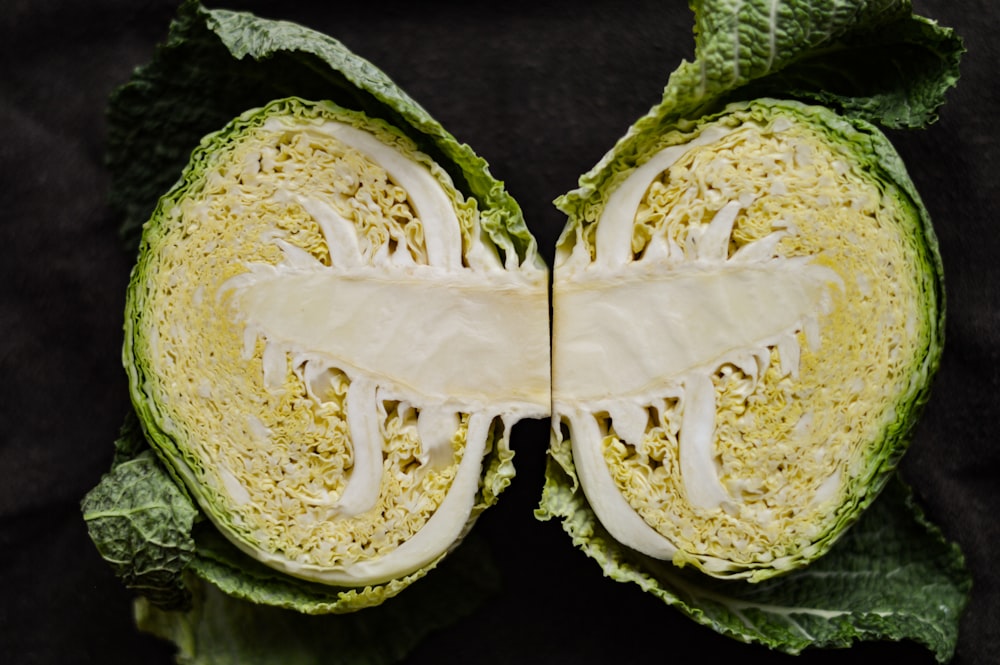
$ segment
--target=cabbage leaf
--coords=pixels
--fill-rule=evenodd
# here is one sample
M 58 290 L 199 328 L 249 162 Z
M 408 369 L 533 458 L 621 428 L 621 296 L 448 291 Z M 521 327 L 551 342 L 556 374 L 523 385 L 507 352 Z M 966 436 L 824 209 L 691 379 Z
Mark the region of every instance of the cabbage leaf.
M 908 486 L 898 477 L 891 481 L 882 495 L 832 550 L 803 570 L 756 584 L 715 579 L 640 554 L 618 543 L 598 522 L 579 486 L 565 470 L 571 462 L 568 447 L 554 450 L 549 461 L 543 506 L 538 515 L 543 519 L 559 519 L 576 546 L 596 561 L 608 578 L 634 584 L 703 625 L 739 641 L 761 644 L 794 655 L 808 648 L 844 648 L 859 640 L 912 640 L 928 647 L 942 664 L 952 657 L 958 637 L 959 618 L 967 604 L 972 584 L 959 547 L 949 542 L 923 515 Z
M 444 566 L 446 575 L 430 579 L 389 603 L 357 613 L 332 616 L 307 616 L 279 607 L 259 605 L 239 599 L 194 576 L 186 581 L 193 591 L 193 608 L 186 612 L 166 610 L 142 597 L 136 602 L 135 622 L 141 630 L 170 641 L 177 646 L 177 662 L 186 665 L 245 665 L 281 663 L 285 665 L 388 665 L 399 662 L 432 631 L 444 628 L 472 611 L 498 591 L 499 583 L 485 545 L 472 535 Z
M 694 0 L 693 4 L 695 25 L 695 61 L 682 63 L 672 74 L 665 89 L 661 108 L 674 117 L 697 117 L 720 103 L 776 95 L 821 103 L 851 115 L 891 128 L 922 127 L 934 120 L 947 90 L 958 81 L 962 41 L 953 31 L 913 13 L 909 0 L 796 0 L 789 2 Z
M 153 603 L 169 609 L 185 609 L 190 606 L 190 594 L 182 578 L 183 572 L 195 556 L 196 548 L 192 533 L 199 512 L 181 487 L 176 485 L 146 444 L 136 419 L 129 416 L 116 443 L 117 456 L 110 472 L 87 494 L 82 503 L 83 515 L 91 537 L 101 554 L 126 586 L 150 598 Z

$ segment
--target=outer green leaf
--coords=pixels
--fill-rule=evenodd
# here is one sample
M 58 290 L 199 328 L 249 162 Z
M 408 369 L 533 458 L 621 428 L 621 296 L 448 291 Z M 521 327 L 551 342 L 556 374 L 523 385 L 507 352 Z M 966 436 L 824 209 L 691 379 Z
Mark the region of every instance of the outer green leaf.
M 432 157 L 449 172 L 459 189 L 479 200 L 483 226 L 498 246 L 521 257 L 534 257 L 538 251 L 516 202 L 490 174 L 486 162 L 450 134 L 420 106 L 372 64 L 354 54 L 335 39 L 291 22 L 265 20 L 248 13 L 203 9 L 199 3 L 189 0 L 182 7 L 165 44 L 159 48 L 150 64 L 136 71 L 131 81 L 115 92 L 110 103 L 108 164 L 113 178 L 111 201 L 125 216 L 121 231 L 129 247 L 136 247 L 141 226 L 149 217 L 160 195 L 172 186 L 202 136 L 216 130 L 247 109 L 262 106 L 274 99 L 292 96 L 315 100 L 324 100 L 386 120 L 415 141 L 419 149 Z
M 771 76 L 755 81 L 736 93 L 740 99 L 779 94 L 816 102 L 885 127 L 902 129 L 923 127 L 937 119 L 937 109 L 945 102 L 945 93 L 958 82 L 960 57 L 964 51 L 961 39 L 951 30 L 921 17 L 913 16 L 879 27 L 876 32 L 869 32 L 847 38 L 830 51 L 803 58 Z
M 941 663 L 949 660 L 956 646 L 959 617 L 967 602 L 971 581 L 958 546 L 945 541 L 938 529 L 926 521 L 913 503 L 909 490 L 900 480 L 890 484 L 873 506 L 827 555 L 805 569 L 758 584 L 735 581 L 722 581 L 687 572 L 660 561 L 637 554 L 614 541 L 598 523 L 578 486 L 567 447 L 553 449 L 547 472 L 545 491 L 537 516 L 541 519 L 559 518 L 577 546 L 598 562 L 606 575 L 618 581 L 635 583 L 700 623 L 737 640 L 758 643 L 795 655 L 808 647 L 845 647 L 856 641 L 873 639 L 914 640 L 930 648 Z
M 82 510 L 91 537 L 98 549 L 127 587 L 150 598 L 154 602 L 165 607 L 184 607 L 191 601 L 182 581 L 182 573 L 194 557 L 195 545 L 190 533 L 198 514 L 194 505 L 163 469 L 151 451 L 146 449 L 132 459 L 118 463 L 82 501 Z
M 775 3 L 768 0 L 694 0 L 696 45 L 694 62 L 682 64 L 672 75 L 665 90 L 663 104 L 676 117 L 691 117 L 720 102 L 779 94 L 822 103 L 888 127 L 920 127 L 934 120 L 937 107 L 944 103 L 944 93 L 957 82 L 962 43 L 954 33 L 912 13 L 910 2 L 903 0 L 795 0 Z
M 305 616 L 293 611 L 240 600 L 192 576 L 187 580 L 194 591 L 194 603 L 190 612 L 163 611 L 143 598 L 136 602 L 136 618 L 140 629 L 171 641 L 178 647 L 177 661 L 185 665 L 247 665 L 264 664 L 383 665 L 398 662 L 429 633 L 445 626 L 470 613 L 486 598 L 498 591 L 498 576 L 482 543 L 471 536 L 441 567 L 448 569 L 446 574 L 427 578 L 399 597 L 360 613 L 326 616 Z M 205 564 L 203 560 L 196 567 L 201 575 Z

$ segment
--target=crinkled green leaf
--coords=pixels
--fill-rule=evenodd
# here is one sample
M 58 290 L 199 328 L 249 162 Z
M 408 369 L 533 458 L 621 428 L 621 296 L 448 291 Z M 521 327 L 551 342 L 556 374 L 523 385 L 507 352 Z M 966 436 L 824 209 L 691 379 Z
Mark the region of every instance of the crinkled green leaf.
M 115 466 L 83 500 L 82 509 L 90 536 L 100 552 L 127 587 L 150 598 L 152 602 L 165 607 L 184 607 L 191 601 L 181 575 L 195 556 L 195 544 L 191 534 L 198 512 L 189 498 L 173 481 L 150 450 L 145 449 L 130 459 L 120 459 Z M 141 432 L 125 427 L 120 447 L 140 448 Z
M 804 58 L 789 65 L 775 74 L 749 84 L 733 96 L 745 99 L 770 95 L 783 95 L 818 103 L 888 128 L 899 129 L 924 127 L 937 119 L 937 110 L 945 102 L 945 93 L 958 82 L 959 62 L 964 49 L 961 39 L 951 30 L 919 16 L 910 16 L 862 34 L 846 38 L 830 52 Z
M 821 103 L 887 127 L 920 127 L 932 121 L 944 100 L 945 92 L 957 82 L 962 43 L 954 31 L 912 14 L 911 3 L 905 0 L 798 0 L 774 3 L 768 0 L 695 0 L 692 4 L 695 15 L 695 61 L 682 64 L 670 77 L 661 107 L 673 117 L 694 117 L 722 102 L 772 95 L 788 96 Z
M 794 655 L 809 647 L 845 647 L 859 640 L 913 640 L 930 648 L 941 663 L 951 659 L 957 640 L 958 620 L 968 600 L 971 582 L 959 547 L 946 541 L 938 529 L 926 521 L 912 500 L 909 488 L 896 479 L 856 524 L 827 554 L 806 568 L 758 584 L 714 579 L 639 554 L 617 543 L 600 525 L 580 490 L 569 456 L 568 446 L 554 448 L 548 467 L 544 494 L 537 516 L 542 519 L 560 519 L 575 544 L 599 564 L 606 575 L 618 581 L 632 582 L 704 625 L 737 640 L 759 643 Z

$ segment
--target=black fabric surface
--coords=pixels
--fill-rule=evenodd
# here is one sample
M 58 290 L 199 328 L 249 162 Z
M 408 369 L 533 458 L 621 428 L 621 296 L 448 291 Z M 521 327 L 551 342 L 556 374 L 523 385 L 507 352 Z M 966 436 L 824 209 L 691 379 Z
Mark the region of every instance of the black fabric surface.
M 169 663 L 171 647 L 133 628 L 130 597 L 89 542 L 78 503 L 109 466 L 115 436 L 127 407 L 125 376 L 120 364 L 121 314 L 131 257 L 120 249 L 114 215 L 105 202 L 110 180 L 103 164 L 106 99 L 165 35 L 175 0 L 6 0 L 0 7 L 0 662 L 11 664 Z M 657 101 L 669 71 L 692 52 L 691 17 L 685 2 L 507 2 L 470 12 L 461 2 L 365 3 L 228 2 L 225 6 L 297 21 L 330 34 L 383 69 L 451 131 L 486 158 L 520 204 L 548 260 L 564 220 L 549 202 L 575 184 L 637 117 Z M 986 1 L 915 1 L 916 10 L 958 30 L 968 45 L 961 82 L 931 129 L 892 135 L 935 221 L 946 271 L 948 304 L 947 345 L 934 392 L 903 468 L 931 518 L 962 546 L 974 577 L 973 597 L 962 622 L 956 664 L 1000 663 L 1000 595 L 996 550 L 1000 544 L 1000 452 L 996 436 L 1000 382 L 1000 235 L 996 230 L 1000 165 L 998 7 Z M 611 582 L 571 544 L 556 523 L 537 523 L 531 514 L 541 492 L 547 423 L 520 424 L 513 439 L 519 472 L 514 484 L 477 526 L 497 555 L 505 590 L 492 604 L 450 629 L 432 635 L 406 663 L 615 663 L 756 659 L 777 663 L 932 663 L 932 655 L 912 643 L 861 644 L 848 651 L 810 651 L 796 659 L 725 639 L 645 595 L 635 586 Z

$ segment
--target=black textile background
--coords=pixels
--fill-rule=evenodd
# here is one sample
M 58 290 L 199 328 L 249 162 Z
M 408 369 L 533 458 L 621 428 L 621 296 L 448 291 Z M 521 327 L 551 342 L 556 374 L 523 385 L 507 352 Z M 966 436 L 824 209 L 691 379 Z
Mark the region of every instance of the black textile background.
M 78 503 L 106 469 L 128 399 L 119 357 L 124 289 L 132 258 L 119 250 L 115 218 L 105 201 L 110 179 L 103 165 L 106 99 L 165 35 L 176 0 L 5 0 L 0 6 L 0 662 L 11 664 L 171 663 L 170 647 L 133 629 L 129 596 L 90 544 Z M 684 1 L 501 2 L 470 11 L 465 2 L 299 3 L 233 1 L 223 5 L 296 21 L 333 35 L 387 72 L 454 134 L 482 154 L 519 202 L 548 259 L 564 220 L 549 203 L 595 163 L 632 122 L 658 100 L 667 75 L 692 49 L 691 16 Z M 1000 448 L 997 443 L 1000 379 L 1000 235 L 996 227 L 1000 210 L 1000 89 L 998 85 L 1000 8 L 986 0 L 915 0 L 916 10 L 958 30 L 968 45 L 961 82 L 931 129 L 892 135 L 935 221 L 946 271 L 948 304 L 947 345 L 934 393 L 903 468 L 930 516 L 963 548 L 976 582 L 954 662 L 963 665 L 1000 663 L 1000 597 L 997 551 L 1000 546 Z M 932 663 L 931 655 L 913 644 L 861 644 L 849 651 L 811 651 L 796 659 L 731 641 L 697 625 L 629 585 L 614 583 L 569 543 L 557 523 L 536 523 L 531 514 L 540 494 L 547 425 L 533 421 L 514 430 L 519 477 L 477 527 L 493 547 L 504 576 L 504 593 L 476 615 L 427 639 L 406 663 L 627 663 L 760 658 L 773 663 Z

